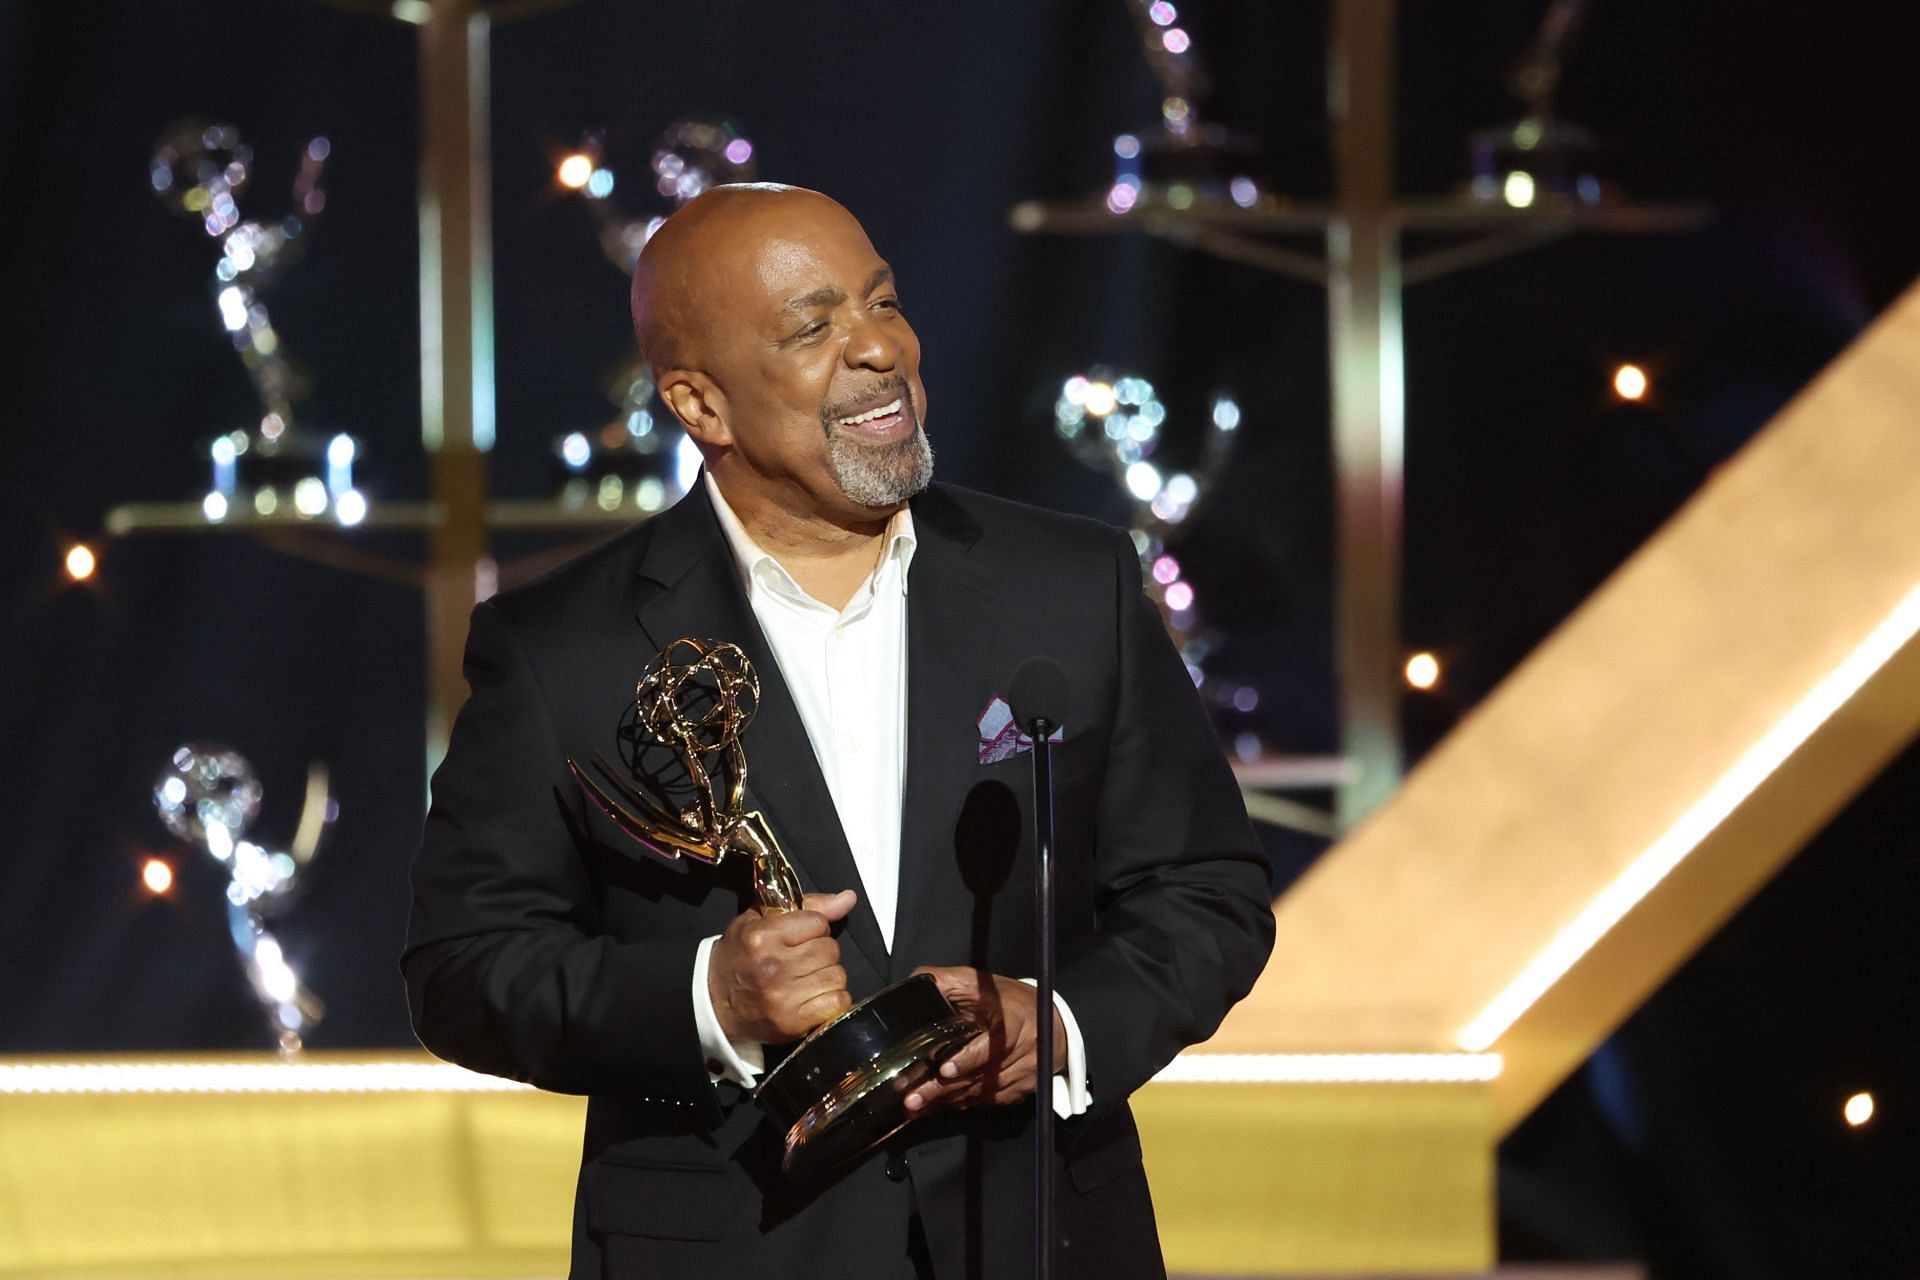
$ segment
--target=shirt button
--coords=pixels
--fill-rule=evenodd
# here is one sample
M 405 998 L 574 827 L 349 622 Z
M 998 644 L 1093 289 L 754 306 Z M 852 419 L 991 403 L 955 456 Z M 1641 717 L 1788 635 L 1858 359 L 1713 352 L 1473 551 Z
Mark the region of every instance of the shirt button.
M 908 1178 L 908 1167 L 904 1155 L 898 1152 L 893 1152 L 888 1155 L 885 1167 L 885 1174 L 891 1181 L 902 1182 Z

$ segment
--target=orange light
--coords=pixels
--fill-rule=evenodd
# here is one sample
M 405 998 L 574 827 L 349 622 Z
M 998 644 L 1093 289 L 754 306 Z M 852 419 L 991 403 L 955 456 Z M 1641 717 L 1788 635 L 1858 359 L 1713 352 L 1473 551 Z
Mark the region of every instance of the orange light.
M 157 896 L 164 896 L 171 891 L 174 881 L 174 873 L 169 863 L 159 858 L 147 858 L 142 869 L 142 880 L 148 891 Z
M 1619 366 L 1613 375 L 1613 387 L 1616 394 L 1620 399 L 1631 402 L 1637 402 L 1644 398 L 1649 388 L 1649 382 L 1646 372 L 1640 367 L 1630 362 Z
M 68 550 L 65 559 L 65 568 L 70 578 L 76 582 L 85 581 L 93 576 L 97 567 L 97 558 L 92 549 L 85 544 L 76 544 Z
M 1440 664 L 1436 656 L 1428 652 L 1421 652 L 1408 657 L 1404 671 L 1406 681 L 1413 688 L 1420 690 L 1430 690 L 1437 684 L 1441 673 Z
M 595 167 L 593 159 L 584 153 L 574 153 L 565 157 L 560 164 L 558 170 L 558 179 L 566 187 L 576 189 L 584 188 L 591 177 Z
M 1862 1091 L 1854 1094 L 1847 1099 L 1843 1108 L 1843 1117 L 1848 1126 L 1858 1128 L 1870 1122 L 1873 1117 L 1875 1109 L 1875 1101 L 1871 1093 Z

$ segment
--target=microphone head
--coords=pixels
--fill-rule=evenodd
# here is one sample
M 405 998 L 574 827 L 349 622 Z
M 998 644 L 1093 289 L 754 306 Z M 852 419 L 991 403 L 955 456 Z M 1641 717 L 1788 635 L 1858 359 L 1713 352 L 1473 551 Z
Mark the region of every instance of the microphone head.
M 1024 661 L 1015 671 L 1010 682 L 1008 699 L 1016 724 L 1023 730 L 1029 731 L 1036 720 L 1045 719 L 1053 729 L 1064 725 L 1069 701 L 1069 684 L 1066 670 L 1054 659 L 1044 656 L 1035 656 Z

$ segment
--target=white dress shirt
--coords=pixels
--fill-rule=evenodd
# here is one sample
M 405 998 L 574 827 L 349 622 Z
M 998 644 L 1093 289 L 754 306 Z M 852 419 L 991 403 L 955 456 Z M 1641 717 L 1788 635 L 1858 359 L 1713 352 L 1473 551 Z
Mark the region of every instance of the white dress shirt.
M 909 566 L 917 544 L 911 513 L 903 508 L 890 520 L 875 570 L 839 611 L 809 595 L 776 559 L 753 542 L 709 474 L 703 478 L 753 610 L 793 699 L 829 790 L 860 877 L 860 889 L 888 948 L 892 947 L 898 903 L 901 818 L 906 765 L 907 691 L 906 597 Z M 699 944 L 692 979 L 692 998 L 703 1051 L 714 1080 L 730 1079 L 750 1089 L 765 1066 L 761 1044 L 728 1040 L 713 1007 L 708 984 L 709 960 L 717 935 Z M 1068 1042 L 1067 1060 L 1053 1087 L 1055 1111 L 1065 1118 L 1087 1109 L 1085 1045 L 1065 1000 L 1055 995 Z M 822 886 L 829 892 L 852 886 Z

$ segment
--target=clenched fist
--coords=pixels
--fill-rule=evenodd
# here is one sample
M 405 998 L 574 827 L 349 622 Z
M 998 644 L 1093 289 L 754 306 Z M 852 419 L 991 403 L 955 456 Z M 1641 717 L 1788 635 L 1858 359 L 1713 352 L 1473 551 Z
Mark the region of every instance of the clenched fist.
M 807 894 L 800 910 L 776 914 L 749 911 L 733 919 L 711 950 L 708 971 L 709 995 L 722 1029 L 730 1040 L 775 1045 L 793 1042 L 852 1006 L 837 940 L 830 935 L 830 925 L 849 914 L 858 897 L 849 889 L 833 895 Z

